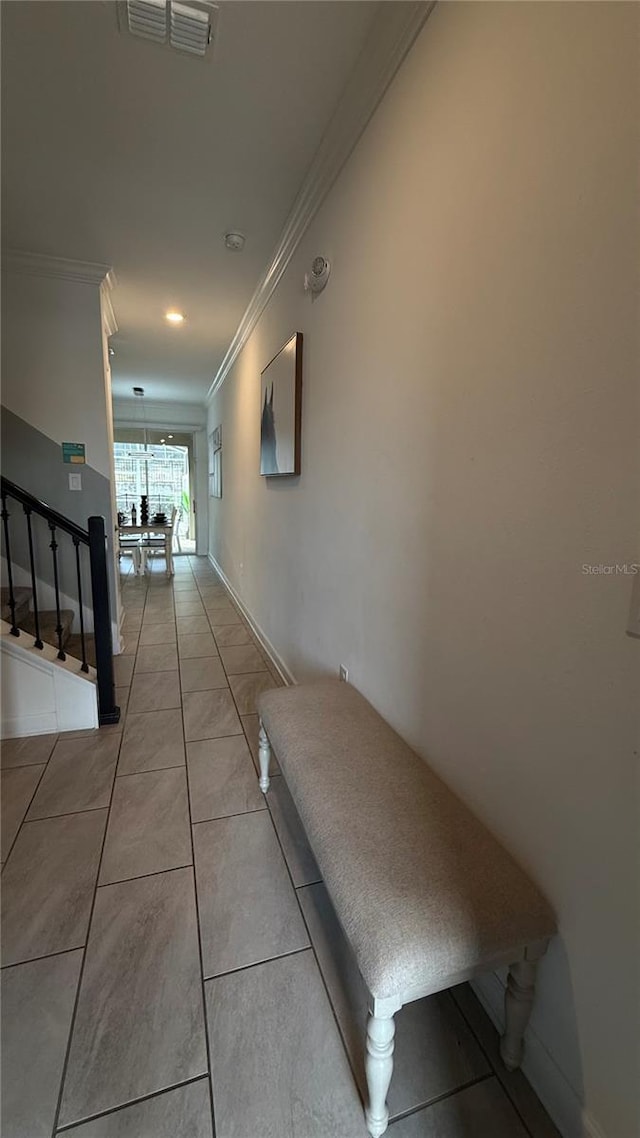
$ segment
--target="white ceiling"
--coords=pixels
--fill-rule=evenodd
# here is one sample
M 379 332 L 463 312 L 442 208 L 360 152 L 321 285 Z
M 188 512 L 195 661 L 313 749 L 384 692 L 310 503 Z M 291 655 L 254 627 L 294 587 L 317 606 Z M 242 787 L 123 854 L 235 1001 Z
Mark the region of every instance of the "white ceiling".
M 199 60 L 119 32 L 114 0 L 15 0 L 2 4 L 3 240 L 6 247 L 114 266 L 118 284 L 112 296 L 119 329 L 112 342 L 115 352 L 112 362 L 114 395 L 128 398 L 135 383 L 143 386 L 148 399 L 202 403 L 256 285 L 267 264 L 297 192 L 364 43 L 379 4 L 361 0 L 293 0 L 222 0 L 213 59 Z M 226 251 L 222 238 L 229 229 L 240 229 L 248 238 L 242 255 Z M 167 327 L 162 313 L 171 306 L 187 313 L 184 326 Z

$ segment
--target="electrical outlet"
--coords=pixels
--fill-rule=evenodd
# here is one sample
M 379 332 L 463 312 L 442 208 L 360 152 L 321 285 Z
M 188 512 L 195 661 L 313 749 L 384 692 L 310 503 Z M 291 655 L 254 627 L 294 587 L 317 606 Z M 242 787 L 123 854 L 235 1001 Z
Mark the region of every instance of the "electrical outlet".
M 339 671 L 339 677 L 341 681 L 348 682 L 348 670 L 346 666 L 340 664 Z

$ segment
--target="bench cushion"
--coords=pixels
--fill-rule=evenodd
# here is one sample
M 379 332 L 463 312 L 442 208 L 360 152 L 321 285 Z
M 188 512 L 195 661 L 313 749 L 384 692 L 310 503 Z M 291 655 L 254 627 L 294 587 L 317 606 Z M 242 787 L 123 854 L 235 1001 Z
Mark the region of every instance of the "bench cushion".
M 436 991 L 449 986 L 463 974 L 481 970 L 506 953 L 549 937 L 556 930 L 553 913 L 538 889 L 487 829 L 392 729 L 351 685 L 334 680 L 268 691 L 259 695 L 258 711 L 288 783 L 337 914 L 356 955 L 363 978 L 373 996 L 383 998 L 420 988 Z

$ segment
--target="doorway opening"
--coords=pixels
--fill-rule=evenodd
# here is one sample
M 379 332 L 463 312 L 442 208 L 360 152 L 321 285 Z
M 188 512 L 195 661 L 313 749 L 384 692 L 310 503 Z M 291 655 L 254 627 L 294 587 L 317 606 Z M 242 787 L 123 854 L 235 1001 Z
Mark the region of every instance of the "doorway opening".
M 177 509 L 177 522 L 174 555 L 194 554 L 196 548 L 195 535 L 193 437 L 190 433 L 143 428 L 116 428 L 114 432 L 114 464 L 117 511 L 130 520 L 133 508 L 139 520 L 142 495 L 146 495 L 150 517 L 162 512 L 170 519 L 173 509 Z

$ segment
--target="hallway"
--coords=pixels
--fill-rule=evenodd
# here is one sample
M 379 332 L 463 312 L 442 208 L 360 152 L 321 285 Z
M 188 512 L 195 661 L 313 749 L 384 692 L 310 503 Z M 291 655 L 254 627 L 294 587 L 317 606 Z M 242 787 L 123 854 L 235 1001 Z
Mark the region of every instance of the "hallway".
M 229 1138 L 367 1138 L 355 1079 L 362 1089 L 362 1045 L 367 997 L 334 917 L 279 770 L 266 802 L 258 787 L 256 693 L 280 682 L 214 571 L 204 559 L 181 557 L 169 582 L 160 559 L 146 578 L 135 578 L 123 558 L 126 652 L 115 661 L 122 722 L 115 728 L 5 742 L 2 751 L 3 829 L 3 1137 L 48 1138 L 62 1131 L 84 1138 L 213 1138 Z M 558 1135 L 521 1073 L 507 1074 L 497 1056 L 497 1036 L 468 987 L 406 1007 L 397 1017 L 397 1063 L 390 1096 L 392 1138 L 554 1138 Z

